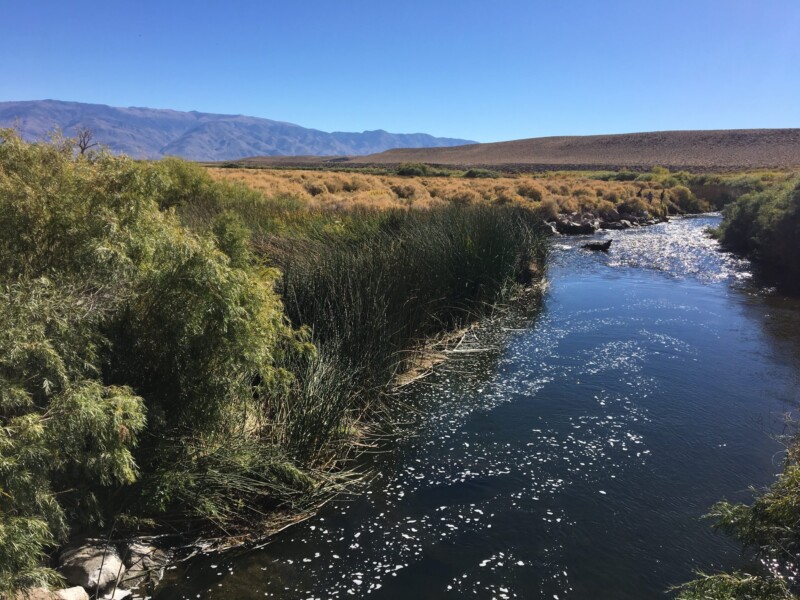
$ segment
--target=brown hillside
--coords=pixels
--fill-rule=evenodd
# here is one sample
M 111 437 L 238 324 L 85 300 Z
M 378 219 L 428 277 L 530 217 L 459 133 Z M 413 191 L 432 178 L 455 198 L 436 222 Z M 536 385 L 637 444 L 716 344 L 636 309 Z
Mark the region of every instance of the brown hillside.
M 738 130 L 672 131 L 609 135 L 546 137 L 485 144 L 475 144 L 443 148 L 398 149 L 367 156 L 351 157 L 259 157 L 236 162 L 269 165 L 337 165 L 341 166 L 386 165 L 414 162 L 462 167 L 479 166 L 513 169 L 584 169 L 612 168 L 647 169 L 657 166 L 696 171 L 771 168 L 800 168 L 800 129 L 754 129 Z

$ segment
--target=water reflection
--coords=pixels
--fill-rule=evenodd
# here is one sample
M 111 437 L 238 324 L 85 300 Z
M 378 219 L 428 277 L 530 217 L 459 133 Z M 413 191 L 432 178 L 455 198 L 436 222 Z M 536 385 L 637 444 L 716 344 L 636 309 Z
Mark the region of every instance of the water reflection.
M 717 217 L 705 217 L 616 234 L 609 254 L 580 251 L 581 239 L 558 240 L 543 312 L 530 324 L 531 313 L 485 327 L 473 342 L 480 352 L 456 354 L 430 377 L 406 389 L 407 401 L 420 407 L 424 416 L 391 453 L 376 456 L 379 476 L 356 500 L 336 504 L 315 518 L 280 535 L 263 548 L 200 558 L 175 570 L 156 598 L 444 598 L 649 598 L 690 577 L 693 570 L 729 566 L 741 560 L 737 548 L 712 532 L 699 518 L 717 498 L 746 499 L 748 485 L 766 483 L 780 465 L 779 445 L 770 436 L 796 390 L 798 309 L 753 291 L 748 263 L 721 252 L 702 233 Z

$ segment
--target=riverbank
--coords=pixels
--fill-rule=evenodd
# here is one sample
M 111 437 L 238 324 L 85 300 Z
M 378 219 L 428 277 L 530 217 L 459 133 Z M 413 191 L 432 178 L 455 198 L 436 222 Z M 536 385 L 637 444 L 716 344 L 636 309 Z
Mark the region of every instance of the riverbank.
M 708 207 L 686 185 L 690 180 L 662 169 L 641 175 L 603 173 L 502 179 L 491 172 L 438 175 L 402 176 L 360 184 L 364 175 L 324 174 L 321 182 L 296 173 L 309 197 L 274 191 L 269 195 L 243 183 L 213 180 L 201 167 L 173 159 L 147 164 L 101 154 L 76 155 L 72 141 L 27 145 L 6 131 L 0 149 L 3 212 L 0 217 L 2 270 L 0 414 L 2 428 L 2 547 L 15 550 L 0 556 L 0 592 L 57 582 L 58 550 L 66 544 L 96 553 L 97 539 L 124 539 L 165 531 L 191 538 L 213 536 L 241 541 L 261 536 L 312 512 L 359 476 L 347 469 L 387 413 L 388 385 L 416 363 L 425 341 L 476 320 L 517 286 L 528 286 L 544 274 L 548 251 L 546 217 L 555 229 L 576 227 L 586 234 L 604 225 L 625 235 L 670 213 Z M 399 200 L 407 191 L 398 181 L 412 190 L 405 204 L 381 204 L 382 184 Z M 344 194 L 363 194 L 364 201 L 331 199 L 336 181 Z M 131 544 L 114 546 L 121 564 L 130 562 Z M 746 185 L 765 181 L 755 175 Z
M 725 247 L 750 257 L 760 265 L 767 275 L 787 290 L 796 294 L 800 291 L 800 211 L 800 176 L 796 176 L 777 182 L 763 190 L 743 195 L 725 209 L 723 222 L 715 233 Z
M 795 400 L 800 351 L 792 336 L 800 331 L 800 306 L 755 285 L 750 262 L 723 251 L 703 231 L 720 223 L 719 215 L 703 215 L 617 232 L 608 254 L 582 250 L 586 237 L 553 238 L 542 305 L 510 314 L 471 331 L 460 348 L 425 378 L 404 388 L 396 403 L 414 407 L 416 418 L 367 456 L 375 479 L 365 481 L 361 493 L 326 505 L 319 514 L 261 543 L 218 554 L 199 555 L 169 571 L 154 600 L 176 600 L 183 597 L 256 599 L 379 597 L 386 599 L 460 597 L 559 598 L 612 597 L 622 600 L 663 597 L 669 588 L 691 578 L 695 570 L 742 569 L 747 563 L 738 546 L 710 529 L 702 516 L 718 498 L 747 503 L 749 485 L 768 486 L 780 464 L 780 446 L 770 434 L 781 431 L 783 411 Z
M 662 222 L 670 216 L 702 213 L 721 209 L 748 194 L 757 194 L 784 184 L 793 177 L 790 171 L 759 171 L 718 174 L 697 174 L 657 167 L 647 172 L 615 171 L 550 171 L 513 173 L 472 168 L 463 170 L 413 163 L 390 168 L 353 167 L 277 168 L 209 167 L 208 172 L 218 181 L 240 183 L 269 197 L 292 198 L 308 207 L 340 210 L 369 209 L 420 209 L 457 205 L 511 205 L 531 210 L 546 223 L 553 232 L 568 235 L 586 235 L 601 230 L 619 230 Z
M 59 572 L 94 592 L 114 583 L 75 579 L 64 567 L 75 554 L 55 555 L 69 541 L 81 556 L 98 552 L 88 537 L 117 539 L 164 531 L 192 536 L 213 535 L 243 539 L 267 532 L 274 515 L 296 515 L 317 507 L 356 476 L 345 467 L 364 442 L 369 424 L 379 419 L 391 379 L 414 361 L 415 349 L 431 335 L 457 328 L 481 315 L 513 285 L 527 285 L 543 272 L 547 248 L 538 216 L 525 207 L 445 205 L 418 211 L 361 209 L 342 211 L 307 206 L 297 199 L 265 196 L 240 185 L 215 182 L 199 167 L 173 159 L 148 164 L 103 154 L 77 155 L 72 140 L 30 145 L 4 130 L 0 150 L 2 296 L 0 350 L 0 452 L 4 464 L 0 478 L 0 595 L 60 582 Z M 101 562 L 125 564 L 130 557 L 113 558 L 108 544 L 102 544 Z
M 797 565 L 800 560 L 800 536 L 797 525 L 800 520 L 800 444 L 796 432 L 796 420 L 791 420 L 790 427 L 795 433 L 783 436 L 786 447 L 783 470 L 768 488 L 753 489 L 753 498 L 749 503 L 721 501 L 712 506 L 707 516 L 715 527 L 738 541 L 758 559 L 759 563 L 745 570 L 709 574 L 699 573 L 696 579 L 676 589 L 680 600 L 742 598 L 788 600 L 797 598 Z M 760 190 L 743 195 L 725 209 L 722 224 L 714 231 L 723 246 L 753 259 L 761 268 L 767 278 L 792 294 L 800 293 L 800 264 L 797 259 L 800 254 L 800 179 L 795 176 Z

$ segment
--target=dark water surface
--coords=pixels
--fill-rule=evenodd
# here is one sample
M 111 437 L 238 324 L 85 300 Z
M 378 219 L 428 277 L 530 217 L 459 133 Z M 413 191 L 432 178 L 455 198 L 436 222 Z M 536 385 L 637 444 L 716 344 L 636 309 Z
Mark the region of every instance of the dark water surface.
M 700 518 L 718 498 L 748 500 L 747 486 L 768 484 L 781 467 L 781 447 L 773 437 L 782 432 L 782 415 L 800 400 L 800 304 L 765 291 L 752 281 L 748 263 L 721 252 L 702 232 L 719 217 L 703 216 L 615 234 L 609 254 L 582 251 L 580 238 L 556 239 L 541 311 L 514 315 L 482 328 L 462 349 L 431 376 L 406 389 L 407 400 L 424 411 L 414 429 L 376 458 L 379 475 L 359 496 L 329 506 L 317 517 L 279 534 L 268 545 L 197 558 L 171 571 L 155 598 L 318 599 L 360 597 L 391 599 L 476 598 L 574 599 L 592 598 L 639 599 L 664 597 L 666 588 L 690 578 L 694 570 L 708 571 L 743 564 L 739 548 L 711 530 Z

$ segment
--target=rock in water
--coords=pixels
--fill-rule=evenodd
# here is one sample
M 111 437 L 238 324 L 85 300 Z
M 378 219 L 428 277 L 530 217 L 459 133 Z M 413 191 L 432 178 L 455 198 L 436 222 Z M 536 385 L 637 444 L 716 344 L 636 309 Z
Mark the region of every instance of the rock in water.
M 90 590 L 103 589 L 112 584 L 124 575 L 126 570 L 114 547 L 101 543 L 89 541 L 82 545 L 65 550 L 60 557 L 61 566 L 59 570 L 70 584 L 80 586 Z
M 549 222 L 543 221 L 542 223 L 543 229 L 546 235 L 558 235 L 559 233 L 555 222 Z
M 161 578 L 170 556 L 162 550 L 144 540 L 136 540 L 129 543 L 127 549 L 124 553 L 127 572 L 122 582 L 123 587 L 137 587 L 144 583 L 156 584 Z
M 600 225 L 599 221 L 585 221 L 581 223 L 577 223 L 566 219 L 560 219 L 556 221 L 557 231 L 562 234 L 571 235 L 592 234 L 598 229 Z
M 582 247 L 589 250 L 596 251 L 608 251 L 613 240 L 611 239 L 604 242 L 591 242 L 583 245 Z

